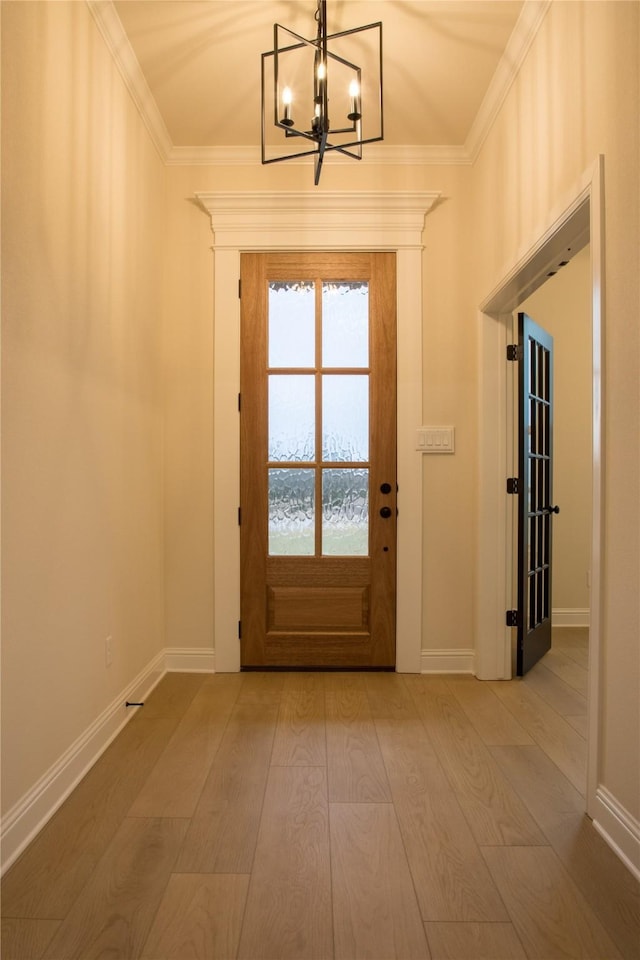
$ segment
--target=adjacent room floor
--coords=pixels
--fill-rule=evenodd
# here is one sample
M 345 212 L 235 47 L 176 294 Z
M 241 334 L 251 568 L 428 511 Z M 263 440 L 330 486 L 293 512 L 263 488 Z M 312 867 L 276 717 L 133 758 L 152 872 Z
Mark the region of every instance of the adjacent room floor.
M 467 676 L 423 676 L 376 673 L 167 674 L 149 699 L 6 876 L 2 888 L 2 959 L 9 960 L 126 958 L 156 960 L 251 960 L 464 958 L 471 960 L 640 957 L 640 912 L 637 883 L 584 816 L 587 663 L 585 632 L 568 629 L 554 638 L 554 649 L 522 680 L 483 683 Z

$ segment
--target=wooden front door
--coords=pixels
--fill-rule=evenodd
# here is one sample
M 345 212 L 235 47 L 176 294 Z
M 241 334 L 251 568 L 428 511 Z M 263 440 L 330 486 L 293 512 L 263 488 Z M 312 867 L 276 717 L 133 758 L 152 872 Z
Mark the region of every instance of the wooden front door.
M 242 667 L 394 668 L 395 663 L 396 503 L 396 300 L 395 253 L 245 253 L 241 259 L 241 658 Z

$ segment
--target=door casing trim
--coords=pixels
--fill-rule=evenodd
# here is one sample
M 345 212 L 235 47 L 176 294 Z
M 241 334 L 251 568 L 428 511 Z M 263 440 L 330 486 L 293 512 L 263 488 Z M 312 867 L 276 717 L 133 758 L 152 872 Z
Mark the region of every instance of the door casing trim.
M 422 237 L 425 215 L 441 197 L 440 192 L 332 193 L 198 192 L 195 199 L 212 220 L 214 262 L 214 639 L 216 672 L 237 672 L 240 668 L 238 625 L 240 613 L 240 542 L 237 515 L 240 464 L 237 401 L 240 382 L 240 302 L 238 295 L 241 251 L 293 250 L 390 251 L 396 252 L 398 329 L 397 440 L 399 503 L 397 538 L 397 567 L 396 670 L 420 673 L 422 638 L 422 462 L 414 443 L 415 431 L 422 421 Z

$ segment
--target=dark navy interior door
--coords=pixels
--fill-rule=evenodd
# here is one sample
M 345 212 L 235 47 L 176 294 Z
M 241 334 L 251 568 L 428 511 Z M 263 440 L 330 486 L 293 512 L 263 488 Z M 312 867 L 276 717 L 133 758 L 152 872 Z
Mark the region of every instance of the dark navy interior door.
M 551 647 L 552 581 L 552 533 L 553 519 L 560 509 L 553 504 L 553 338 L 524 313 L 518 313 L 519 342 L 519 474 L 520 480 L 519 513 L 518 610 L 517 674 L 523 676 Z

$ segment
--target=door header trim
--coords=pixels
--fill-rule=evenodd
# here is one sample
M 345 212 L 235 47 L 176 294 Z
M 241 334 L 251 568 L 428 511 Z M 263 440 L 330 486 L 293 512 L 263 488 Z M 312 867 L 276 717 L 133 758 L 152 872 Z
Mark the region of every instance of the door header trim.
M 226 248 L 255 250 L 288 248 L 292 249 L 395 250 L 406 248 L 422 248 L 422 235 L 426 215 L 442 198 L 441 191 L 372 193 L 368 192 L 295 192 L 274 194 L 269 192 L 199 192 L 194 195 L 201 208 L 210 215 L 215 249 Z

